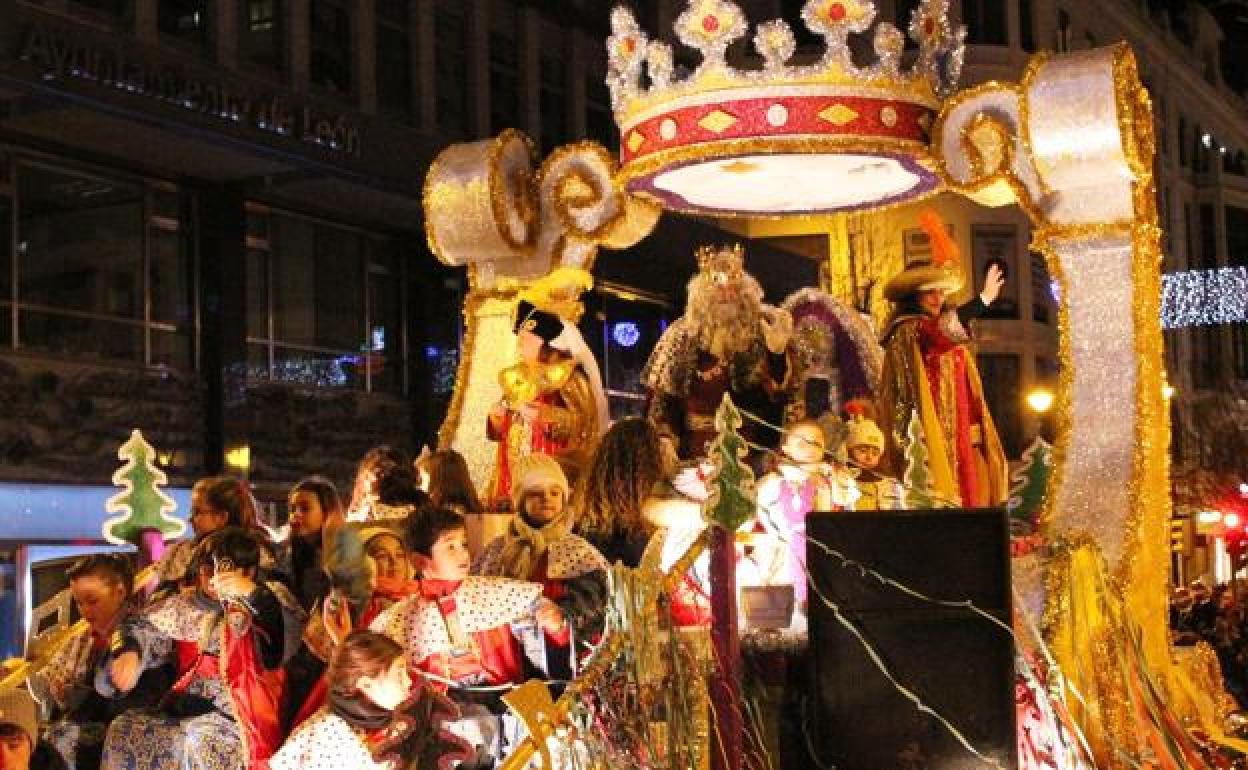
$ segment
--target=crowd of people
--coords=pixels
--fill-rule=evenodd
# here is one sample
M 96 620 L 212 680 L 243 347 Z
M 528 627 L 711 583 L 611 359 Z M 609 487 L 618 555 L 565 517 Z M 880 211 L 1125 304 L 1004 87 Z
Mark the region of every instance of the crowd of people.
M 1186 586 L 1179 586 L 1171 592 L 1169 613 L 1171 634 L 1175 644 L 1181 646 L 1194 645 L 1202 641 L 1208 643 L 1216 653 L 1226 689 L 1241 709 L 1248 709 L 1248 616 L 1244 613 L 1242 599 L 1237 595 L 1234 584 L 1220 583 L 1211 588 L 1199 578 Z

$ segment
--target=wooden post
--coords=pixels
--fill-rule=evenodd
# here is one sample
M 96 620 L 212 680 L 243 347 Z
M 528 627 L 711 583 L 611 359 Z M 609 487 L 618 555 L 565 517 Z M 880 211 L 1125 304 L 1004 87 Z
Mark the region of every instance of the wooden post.
M 711 732 L 711 765 L 714 770 L 740 770 L 742 764 L 743 738 L 736 574 L 736 553 L 734 533 L 721 526 L 711 525 L 710 571 L 712 616 L 711 639 L 715 657 L 715 666 L 709 689 L 714 726 Z

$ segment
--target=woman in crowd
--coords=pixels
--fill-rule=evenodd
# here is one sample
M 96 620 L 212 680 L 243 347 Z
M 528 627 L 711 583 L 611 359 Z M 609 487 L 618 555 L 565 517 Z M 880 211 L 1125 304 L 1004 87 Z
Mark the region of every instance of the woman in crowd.
M 139 620 L 132 600 L 134 573 L 128 557 L 121 554 L 92 554 L 77 561 L 68 571 L 70 592 L 87 628 L 66 640 L 43 669 L 29 679 L 30 689 L 53 714 L 47 737 L 72 770 L 89 770 L 98 767 L 106 729 L 115 717 L 127 710 L 153 705 L 173 680 L 169 643 L 155 636 Z
M 402 452 L 388 445 L 379 445 L 369 450 L 361 460 L 358 466 L 351 497 L 346 514 L 347 521 L 367 521 L 383 518 L 396 518 L 383 507 L 379 507 L 379 493 L 380 485 L 387 476 L 398 469 L 410 469 L 408 457 Z
M 262 552 L 262 565 L 269 568 L 274 564 L 275 558 L 267 533 L 259 524 L 258 506 L 246 482 L 232 477 L 216 476 L 202 479 L 196 482 L 192 489 L 192 506 L 189 519 L 194 537 L 190 540 L 177 543 L 165 555 L 158 564 L 157 571 L 160 583 L 156 593 L 163 593 L 170 589 L 194 583 L 196 577 L 187 570 L 196 547 L 207 535 L 227 527 L 235 527 L 257 532 L 265 546 Z
M 616 422 L 602 438 L 578 487 L 575 507 L 578 512 L 576 528 L 611 563 L 619 561 L 630 567 L 637 567 L 655 528 L 642 514 L 643 505 L 656 485 L 668 477 L 674 469 L 663 453 L 659 435 L 651 422 L 640 418 L 627 418 Z
M 283 550 L 282 569 L 289 577 L 291 588 L 306 612 L 329 592 L 329 580 L 323 569 L 322 558 L 323 551 L 322 538 L 325 525 L 341 513 L 341 503 L 334 484 L 323 476 L 310 476 L 297 483 L 290 491 L 288 501 L 290 535 Z
M 474 555 L 479 554 L 486 543 L 504 532 L 508 517 L 504 514 L 485 512 L 477 493 L 464 457 L 454 450 L 440 450 L 420 457 L 415 463 L 422 487 L 429 495 L 434 506 L 450 508 L 464 517 L 467 530 L 469 548 Z

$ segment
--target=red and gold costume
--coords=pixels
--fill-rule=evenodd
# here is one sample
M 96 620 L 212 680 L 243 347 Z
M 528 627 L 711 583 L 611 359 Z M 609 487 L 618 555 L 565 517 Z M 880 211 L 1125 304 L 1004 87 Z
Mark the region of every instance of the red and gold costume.
M 933 262 L 912 265 L 888 283 L 884 294 L 900 304 L 881 339 L 885 354 L 879 397 L 879 422 L 886 441 L 886 458 L 895 473 L 904 468 L 902 444 L 912 414 L 917 414 L 925 446 L 933 492 L 944 501 L 966 507 L 997 505 L 1007 500 L 1007 460 L 985 401 L 977 367 L 970 347 L 969 323 L 988 308 L 979 297 L 956 309 L 944 308 L 937 314 L 925 312 L 917 305 L 918 293 L 938 289 L 949 293 L 961 287 L 961 277 L 957 270 L 957 248 L 939 221 L 922 220 L 933 242 Z

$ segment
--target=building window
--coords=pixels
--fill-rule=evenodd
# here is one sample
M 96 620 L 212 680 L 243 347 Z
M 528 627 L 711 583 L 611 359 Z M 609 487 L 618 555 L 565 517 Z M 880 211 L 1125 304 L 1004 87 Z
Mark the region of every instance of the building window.
M 1019 0 L 1020 46 L 1025 51 L 1033 53 L 1036 49 L 1034 19 L 1034 12 L 1032 0 Z
M 133 19 L 133 0 L 73 0 L 72 5 L 120 18 Z
M 1195 386 L 1202 389 L 1212 388 L 1219 384 L 1222 353 L 1222 326 L 1206 325 L 1192 328 L 1193 366 L 1192 378 Z
M 521 15 L 519 9 L 512 4 L 495 0 L 490 7 L 489 44 L 489 75 L 490 133 L 496 135 L 506 128 L 517 127 L 517 123 L 523 124 L 521 85 L 519 76 L 520 32 Z
M 1186 169 L 1189 167 L 1190 148 L 1188 142 L 1188 130 L 1186 118 L 1180 114 L 1178 122 L 1178 140 L 1179 164 L 1181 168 Z
M 1248 380 L 1248 323 L 1240 322 L 1232 325 L 1232 339 L 1234 354 L 1234 369 L 1235 377 L 1240 380 Z
M 1022 399 L 1020 365 L 1020 357 L 1015 354 L 980 354 L 978 358 L 985 400 L 995 422 L 997 430 L 1007 457 L 1015 458 L 1020 456 L 1022 447 Z
M 315 85 L 337 94 L 349 94 L 352 90 L 352 72 L 351 59 L 353 50 L 350 15 L 344 4 L 336 0 L 318 0 L 310 5 L 310 81 Z
M 283 30 L 284 10 L 282 0 L 243 0 L 241 7 L 241 20 L 239 25 L 241 37 L 241 55 L 243 60 L 264 68 L 282 72 L 285 68 L 285 50 Z
M 410 19 L 408 9 L 408 0 L 379 0 L 376 5 L 377 28 L 376 33 L 377 56 L 376 69 L 378 106 L 382 113 L 410 122 L 413 112 L 411 42 Z
M 248 371 L 250 379 L 316 387 L 344 387 L 364 390 L 400 392 L 402 388 L 402 298 L 391 292 L 386 283 L 402 284 L 394 275 L 402 268 L 389 240 L 323 222 L 253 206 L 248 213 L 247 299 Z
M 1217 226 L 1214 208 L 1212 204 L 1201 204 L 1199 208 L 1200 224 L 1200 239 L 1199 266 L 1205 268 L 1212 268 L 1217 266 Z
M 211 20 L 210 4 L 205 0 L 162 0 L 157 6 L 157 26 L 162 35 L 187 42 L 202 47 L 208 43 L 208 31 Z
M 540 58 L 540 96 L 541 142 L 544 154 L 566 141 L 569 134 L 568 118 L 569 110 L 568 89 L 569 69 L 565 46 L 556 45 L 543 46 Z
M 189 215 L 183 215 L 184 197 L 174 188 L 122 181 L 32 162 L 20 162 L 17 169 L 17 281 L 4 296 L 7 321 L 16 318 L 19 349 L 89 359 L 186 368 L 193 367 L 193 254 Z M 12 344 L 12 326 L 3 344 Z
M 439 128 L 452 135 L 463 135 L 468 133 L 467 79 L 470 45 L 469 28 L 462 3 L 458 0 L 445 0 L 437 5 L 434 18 L 436 55 L 435 60 L 437 116 Z
M 1193 221 L 1193 206 L 1189 203 L 1184 203 L 1184 228 L 1186 252 L 1186 264 L 1188 269 L 1194 269 L 1198 267 L 1200 263 L 1198 254 L 1195 225 Z
M 586 77 L 585 87 L 586 93 L 586 130 L 588 137 L 611 149 L 618 146 L 618 131 L 611 108 L 610 97 L 604 74 L 590 72 Z
M 1231 206 L 1227 206 L 1225 210 L 1226 224 L 1226 233 L 1227 265 L 1233 267 L 1248 267 L 1248 209 Z
M 968 32 L 967 42 L 975 44 L 1008 45 L 1008 32 L 1006 16 L 1007 3 L 996 0 L 963 0 L 962 16 Z

